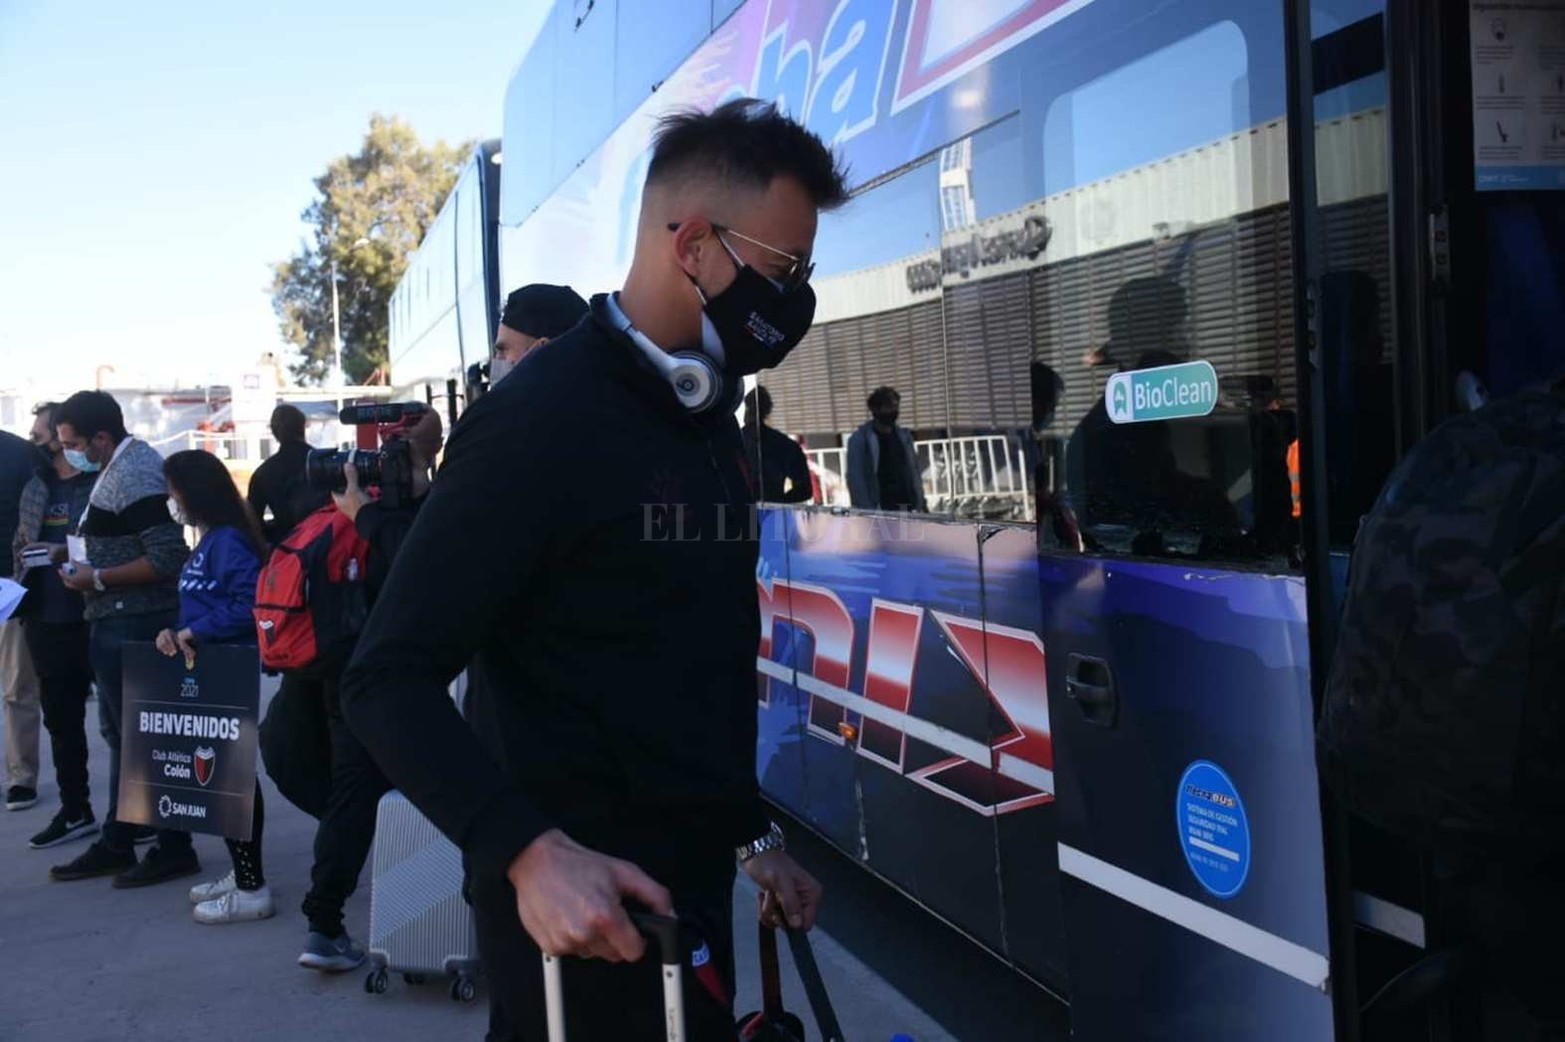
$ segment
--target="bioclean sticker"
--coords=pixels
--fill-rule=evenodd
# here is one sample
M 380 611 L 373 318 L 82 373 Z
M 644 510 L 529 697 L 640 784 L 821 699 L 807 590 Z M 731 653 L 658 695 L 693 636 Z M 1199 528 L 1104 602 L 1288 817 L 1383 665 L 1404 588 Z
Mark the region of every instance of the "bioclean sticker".
M 1217 403 L 1218 386 L 1216 372 L 1209 362 L 1196 361 L 1187 363 L 1113 374 L 1108 380 L 1105 395 L 1109 417 L 1114 423 L 1125 424 L 1204 416 L 1210 413 Z

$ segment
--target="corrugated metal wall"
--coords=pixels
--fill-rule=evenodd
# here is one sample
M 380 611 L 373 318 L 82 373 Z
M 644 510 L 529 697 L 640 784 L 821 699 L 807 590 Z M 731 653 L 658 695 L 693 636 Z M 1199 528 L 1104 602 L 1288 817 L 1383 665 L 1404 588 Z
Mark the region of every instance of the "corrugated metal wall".
M 921 429 L 1018 429 L 1030 425 L 1029 361 L 1042 359 L 1064 378 L 1065 387 L 1053 430 L 1066 435 L 1095 403 L 1114 364 L 1131 364 L 1142 351 L 1160 348 L 1213 363 L 1228 394 L 1243 386 L 1244 378 L 1269 377 L 1285 407 L 1297 404 L 1291 316 L 1291 253 L 1287 207 L 1274 205 L 1160 240 L 1149 240 L 1001 276 L 947 286 L 942 295 L 902 309 L 824 323 L 814 328 L 783 368 L 764 376 L 777 404 L 773 422 L 784 431 L 828 436 L 848 432 L 868 418 L 863 399 L 878 384 L 889 383 L 903 392 L 903 425 Z M 1385 197 L 1373 195 L 1322 209 L 1327 269 L 1362 271 L 1374 278 L 1380 289 L 1382 329 L 1390 350 L 1389 267 Z M 1129 284 L 1130 291 L 1111 331 L 1109 317 L 1115 294 Z M 1094 348 L 1108 349 L 1111 364 L 1088 366 L 1083 357 Z

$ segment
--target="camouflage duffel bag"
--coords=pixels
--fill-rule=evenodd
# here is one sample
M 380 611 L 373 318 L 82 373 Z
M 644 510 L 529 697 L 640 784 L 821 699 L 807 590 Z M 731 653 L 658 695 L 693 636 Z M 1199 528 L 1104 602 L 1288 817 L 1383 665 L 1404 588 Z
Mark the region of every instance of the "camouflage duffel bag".
M 1415 447 L 1395 469 L 1357 536 L 1351 567 L 1348 595 L 1317 734 L 1323 776 L 1350 810 L 1429 848 L 1553 854 L 1565 848 L 1565 467 L 1565 395 L 1539 392 L 1520 395 L 1446 422 Z

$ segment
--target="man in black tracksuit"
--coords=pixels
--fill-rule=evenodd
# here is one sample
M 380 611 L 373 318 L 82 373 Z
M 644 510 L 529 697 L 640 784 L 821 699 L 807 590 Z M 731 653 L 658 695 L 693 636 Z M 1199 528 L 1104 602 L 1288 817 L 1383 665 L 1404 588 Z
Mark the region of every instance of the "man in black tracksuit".
M 351 939 L 343 921 L 344 905 L 355 890 L 372 846 L 379 798 L 390 788 L 384 775 L 344 720 L 340 700 L 341 684 L 328 663 L 315 681 L 288 675 L 278 698 L 316 697 L 323 703 L 330 743 L 330 790 L 321 813 L 315 839 L 310 888 L 300 905 L 309 925 L 305 946 L 297 961 L 302 967 L 327 972 L 342 972 L 359 967 L 365 954 Z M 382 441 L 405 437 L 413 470 L 411 496 L 393 507 L 384 499 L 371 499 L 359 486 L 352 463 L 344 467 L 346 491 L 331 494 L 337 509 L 353 521 L 356 531 L 370 545 L 366 561 L 366 591 L 372 604 L 378 599 L 429 488 L 428 473 L 441 448 L 442 428 L 439 414 L 431 409 L 410 420 L 381 430 Z
M 247 497 L 269 543 L 275 546 L 307 515 L 330 501 L 326 494 L 311 487 L 305 479 L 305 461 L 311 448 L 306 438 L 306 417 L 297 407 L 287 404 L 276 406 L 270 420 L 270 429 L 277 444 L 275 452 L 257 468 L 249 482 Z
M 731 902 L 735 857 L 767 895 L 763 916 L 804 929 L 813 924 L 820 888 L 785 852 L 761 802 L 755 771 L 758 611 L 752 488 L 734 412 L 741 376 L 775 365 L 805 334 L 815 307 L 808 281 L 817 211 L 844 201 L 843 175 L 819 140 L 766 105 L 740 100 L 709 114 L 673 116 L 661 126 L 648 174 L 635 259 L 622 293 L 595 298 L 589 318 L 524 359 L 512 375 L 470 408 L 452 435 L 440 476 L 395 566 L 343 682 L 346 719 L 393 782 L 464 850 L 492 990 L 491 1040 L 544 1038 L 539 951 L 590 957 L 564 965 L 569 1036 L 574 1041 L 662 1039 L 657 967 L 638 960 L 645 948 L 620 903 L 626 898 L 665 915 L 675 908 L 694 936 L 686 998 L 692 1040 L 733 1039 Z M 492 732 L 482 742 L 456 713 L 446 686 L 475 653 L 494 691 Z

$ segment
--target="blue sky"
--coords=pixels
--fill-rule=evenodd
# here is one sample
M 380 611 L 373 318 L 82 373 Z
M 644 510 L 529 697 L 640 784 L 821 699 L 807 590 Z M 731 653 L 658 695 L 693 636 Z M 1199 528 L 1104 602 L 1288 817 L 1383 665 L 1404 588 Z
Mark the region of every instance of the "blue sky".
M 269 302 L 269 264 L 296 249 L 304 229 L 298 217 L 313 197 L 312 180 L 333 156 L 356 150 L 372 112 L 401 114 L 425 140 L 499 136 L 504 87 L 546 14 L 547 0 L 480 3 L 473 0 L 279 0 L 261 5 L 162 0 L 138 3 L 0 0 L 0 391 L 31 386 L 50 391 L 89 385 L 98 364 L 116 366 L 115 384 L 223 382 L 281 343 Z

